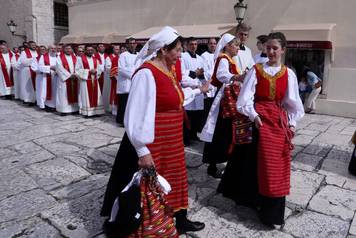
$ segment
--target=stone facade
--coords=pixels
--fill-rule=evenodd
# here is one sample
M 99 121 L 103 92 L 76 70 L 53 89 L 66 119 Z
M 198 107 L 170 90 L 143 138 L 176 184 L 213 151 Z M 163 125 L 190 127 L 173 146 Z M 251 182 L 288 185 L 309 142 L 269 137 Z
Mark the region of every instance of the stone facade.
M 4 0 L 0 9 L 0 39 L 4 39 L 8 42 L 10 47 L 21 45 L 24 40 L 33 40 L 42 45 L 47 45 L 59 42 L 61 37 L 68 34 L 68 28 L 62 27 L 54 26 L 54 14 L 53 1 L 33 0 Z M 17 24 L 17 28 L 14 36 L 12 36 L 6 23 L 12 19 Z M 66 2 L 62 0 L 54 0 L 57 2 Z

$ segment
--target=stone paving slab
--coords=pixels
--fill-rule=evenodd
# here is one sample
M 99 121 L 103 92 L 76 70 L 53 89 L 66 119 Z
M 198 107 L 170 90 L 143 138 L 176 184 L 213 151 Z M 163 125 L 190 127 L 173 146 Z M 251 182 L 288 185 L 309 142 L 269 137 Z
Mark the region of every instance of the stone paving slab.
M 51 209 L 41 212 L 41 217 L 50 221 L 50 223 L 56 227 L 64 236 L 76 238 L 85 237 L 91 237 L 97 234 L 101 233 L 101 229 L 104 219 L 99 216 L 101 206 L 102 196 L 102 192 L 95 191 L 82 197 L 75 199 L 65 203 L 60 204 Z
M 349 221 L 353 218 L 356 210 L 356 191 L 351 191 L 333 186 L 326 186 L 321 189 L 312 199 L 309 205 L 309 209 L 321 213 L 328 215 L 336 216 L 341 218 L 341 219 Z
M 17 169 L 12 169 L 11 171 L 7 170 L 0 170 L 1 174 L 0 185 L 0 201 L 10 196 L 31 190 L 32 190 L 38 187 L 38 186 L 32 178 L 26 174 L 21 170 Z
M 6 226 L 1 226 L 0 224 L 0 237 L 5 238 L 14 238 L 18 237 L 35 238 L 58 238 L 62 237 L 57 229 L 52 226 L 46 222 L 38 218 L 32 218 L 30 219 L 25 221 L 17 222 L 11 222 L 6 224 Z
M 101 117 L 85 118 L 79 115 L 62 116 L 37 110 L 33 107 L 26 107 L 14 101 L 0 100 L 0 167 L 0 237 L 23 238 L 27 237 L 74 238 L 106 238 L 102 231 L 103 218 L 99 216 L 103 196 L 112 165 L 124 133 L 123 128 L 116 127 L 115 120 L 110 114 Z M 180 237 L 257 237 L 313 237 L 345 237 L 356 238 L 355 202 L 356 196 L 356 178 L 348 174 L 347 168 L 353 148 L 349 143 L 352 132 L 356 127 L 356 119 L 322 115 L 306 115 L 298 125 L 296 136 L 293 140 L 295 144 L 293 155 L 291 178 L 291 194 L 287 198 L 287 205 L 285 213 L 286 224 L 278 229 L 272 230 L 261 224 L 255 211 L 245 207 L 235 205 L 233 201 L 215 192 L 220 181 L 207 175 L 207 165 L 202 163 L 203 143 L 195 143 L 185 148 L 189 187 L 189 217 L 207 222 L 204 231 L 189 234 Z M 218 167 L 224 168 L 224 163 Z
M 305 208 L 310 200 L 313 196 L 320 186 L 320 185 L 324 178 L 324 177 L 325 176 L 314 173 L 302 171 L 292 171 L 291 176 L 291 189 L 290 194 L 291 195 L 287 196 L 287 201 L 291 207 L 298 207 Z
M 67 185 L 85 178 L 91 175 L 90 173 L 82 168 L 63 158 L 55 158 L 57 159 L 50 160 L 32 165 L 24 169 L 40 186 L 46 190 L 52 190 L 59 187 Z
M 288 219 L 285 226 L 284 225 L 284 230 L 288 233 L 296 237 L 308 237 L 312 238 L 316 237 L 325 238 L 341 238 L 345 237 L 348 233 L 349 227 L 350 226 L 349 222 L 344 221 L 340 219 L 309 211 L 307 211 L 297 216 L 293 216 Z
M 43 190 L 37 189 L 26 192 L 24 192 L 0 201 L 0 224 L 5 221 L 18 220 L 16 221 L 24 220 L 37 214 L 41 211 L 49 208 L 56 205 L 56 200 L 52 197 L 46 194 Z

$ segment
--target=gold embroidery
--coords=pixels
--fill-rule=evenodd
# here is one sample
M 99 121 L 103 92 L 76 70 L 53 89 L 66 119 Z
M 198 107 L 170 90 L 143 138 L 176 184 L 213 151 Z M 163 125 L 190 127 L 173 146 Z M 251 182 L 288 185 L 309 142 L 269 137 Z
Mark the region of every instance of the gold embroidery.
M 262 76 L 264 78 L 268 80 L 270 89 L 269 90 L 269 97 L 272 101 L 273 100 L 275 99 L 276 91 L 276 82 L 280 77 L 284 75 L 287 69 L 288 68 L 284 65 L 281 66 L 281 70 L 278 72 L 273 76 L 270 75 L 263 70 L 263 65 L 261 64 L 256 64 L 256 67 L 259 72 Z
M 178 96 L 180 100 L 180 108 L 182 108 L 183 107 L 184 97 L 182 94 L 182 93 L 177 84 L 177 78 L 176 74 L 175 69 L 176 68 L 172 67 L 172 70 L 168 72 L 164 69 L 155 64 L 153 61 L 148 61 L 145 63 L 148 63 L 152 65 L 162 72 L 163 73 L 169 78 L 170 78 L 172 83 L 174 87 L 177 92 Z
M 235 66 L 236 67 L 236 71 L 240 76 L 241 74 L 241 72 L 234 60 L 228 55 L 225 53 L 223 53 L 219 56 L 223 56 L 227 57 L 227 58 L 229 62 L 229 64 L 231 64 Z

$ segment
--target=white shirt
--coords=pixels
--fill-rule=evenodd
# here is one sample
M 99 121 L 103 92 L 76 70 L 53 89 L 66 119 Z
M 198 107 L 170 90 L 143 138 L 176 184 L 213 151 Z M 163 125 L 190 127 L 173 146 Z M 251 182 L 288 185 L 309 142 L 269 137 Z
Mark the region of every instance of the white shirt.
M 194 58 L 188 53 L 190 52 L 184 52 L 182 55 L 182 62 L 184 65 L 184 67 L 181 67 L 187 72 L 183 73 L 186 74 L 190 76 L 189 73 L 191 71 L 195 71 L 199 68 L 203 68 L 203 60 L 200 56 L 196 54 L 196 57 Z M 187 110 L 203 110 L 204 108 L 204 95 L 198 95 L 192 102 L 185 106 L 186 111 Z M 190 86 L 195 84 L 197 88 L 198 87 L 202 85 L 201 80 L 198 78 L 193 78 L 189 77 L 192 82 L 190 82 Z M 185 79 L 182 83 L 183 86 L 185 82 Z
M 214 61 L 214 53 L 211 53 L 207 51 L 201 55 L 202 60 L 203 58 L 203 63 L 204 75 L 206 80 L 210 80 L 212 76 L 213 75 L 215 62 Z M 206 95 L 208 96 L 206 97 L 214 97 L 216 92 L 216 87 L 210 85 L 211 89 L 210 90 Z
M 236 56 L 232 59 L 236 62 L 239 69 L 242 73 L 247 70 L 252 69 L 255 63 L 252 57 L 252 54 L 250 49 L 245 45 L 245 50 L 239 50 L 237 56 Z
M 118 74 L 117 93 L 120 94 L 125 94 L 130 92 L 131 84 L 131 78 L 136 69 L 135 65 L 135 61 L 137 56 L 137 54 L 132 54 L 128 51 L 124 51 L 120 56 L 118 68 Z
M 292 70 L 288 68 L 288 85 L 286 94 L 282 101 L 283 108 L 287 111 L 289 119 L 289 125 L 296 126 L 296 122 L 304 116 L 304 109 L 299 94 L 298 84 L 297 79 L 295 74 Z M 255 110 L 254 105 L 254 97 L 256 89 L 257 80 L 255 68 L 251 69 L 246 76 L 238 98 L 237 105 L 237 110 L 241 113 L 249 117 L 252 122 L 258 114 Z M 276 67 L 268 66 L 267 64 L 263 64 L 263 70 L 269 75 L 273 76 L 281 70 L 281 66 Z
M 139 157 L 143 156 L 150 153 L 149 149 L 146 146 L 154 141 L 155 122 L 156 102 L 156 86 L 154 77 L 152 73 L 149 69 L 140 69 L 132 79 L 132 83 L 131 90 L 129 95 L 125 113 L 124 122 L 126 132 Z M 200 89 L 183 88 L 184 98 L 184 102 L 183 106 L 195 99 L 195 96 L 200 94 Z
M 254 60 L 255 64 L 261 63 L 262 64 L 267 63 L 269 61 L 268 57 L 261 57 L 261 53 L 259 53 L 254 56 Z

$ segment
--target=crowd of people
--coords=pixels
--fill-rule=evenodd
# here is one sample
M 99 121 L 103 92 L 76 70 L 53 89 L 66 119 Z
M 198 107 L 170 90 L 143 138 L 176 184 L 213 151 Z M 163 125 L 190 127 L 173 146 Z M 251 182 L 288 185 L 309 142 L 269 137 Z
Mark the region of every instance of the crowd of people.
M 80 45 L 73 50 L 72 46 L 68 44 L 60 45 L 39 46 L 33 41 L 25 42 L 19 47 L 14 47 L 11 51 L 7 45 L 7 41 L 0 41 L 1 53 L 0 96 L 9 99 L 21 100 L 25 105 L 32 106 L 36 105 L 39 109 L 49 111 L 56 111 L 62 116 L 73 113 L 78 113 L 84 116 L 88 117 L 96 115 L 101 115 L 107 112 L 117 115 L 118 105 L 118 97 L 122 97 L 124 102 L 125 96 L 120 93 L 123 92 L 127 93 L 129 89 L 130 78 L 133 70 L 127 74 L 125 70 L 129 68 L 125 59 L 134 54 L 129 53 L 130 50 L 135 51 L 136 44 L 128 44 L 128 50 L 124 47 L 117 45 L 111 45 L 111 53 L 108 54 L 104 44 L 99 44 L 95 47 L 91 45 Z M 123 116 L 124 106 L 121 106 L 119 116 L 119 122 L 124 123 L 120 120 Z M 118 70 L 119 66 L 122 69 L 119 74 Z
M 221 180 L 216 190 L 241 205 L 256 209 L 262 223 L 272 228 L 284 224 L 285 197 L 289 194 L 292 141 L 297 121 L 303 117 L 305 111 L 299 92 L 303 85 L 299 83 L 294 71 L 281 63 L 286 50 L 287 40 L 281 32 L 257 36 L 257 46 L 260 52 L 253 57 L 251 51 L 246 45 L 251 27 L 243 23 L 237 27 L 236 35 L 224 34 L 220 39 L 210 38 L 207 45 L 209 49 L 201 55 L 197 54 L 198 40 L 194 38 L 183 39 L 176 30 L 166 27 L 151 37 L 138 53 L 136 39 L 128 39 L 125 49 L 112 44 L 112 53 L 108 54 L 104 44 L 78 46 L 74 52 L 71 45 L 39 47 L 32 41 L 10 51 L 6 42 L 1 41 L 0 96 L 18 99 L 29 105 L 36 105 L 41 109 L 58 112 L 62 115 L 77 113 L 87 117 L 103 114 L 107 111 L 115 115 L 118 124 L 125 127 L 125 133 L 116 157 L 105 194 L 101 215 L 109 218 L 105 223 L 106 232 L 110 233 L 115 223 L 113 212 L 119 210 L 116 200 L 138 170 L 154 168 L 157 173 L 165 178 L 172 189 L 165 197 L 168 206 L 172 208 L 177 232 L 173 236 L 191 231 L 198 231 L 204 228 L 204 223 L 188 219 L 188 186 L 184 152 L 184 146 L 195 140 L 204 141 L 203 162 L 208 164 L 207 174 Z M 306 69 L 301 81 L 313 85 L 306 103 L 306 113 L 315 110 L 315 98 L 320 92 L 320 80 L 310 69 Z M 139 231 L 131 231 L 134 238 L 153 234 L 152 224 L 145 228 L 144 216 Z M 225 171 L 219 171 L 217 164 L 226 163 Z

